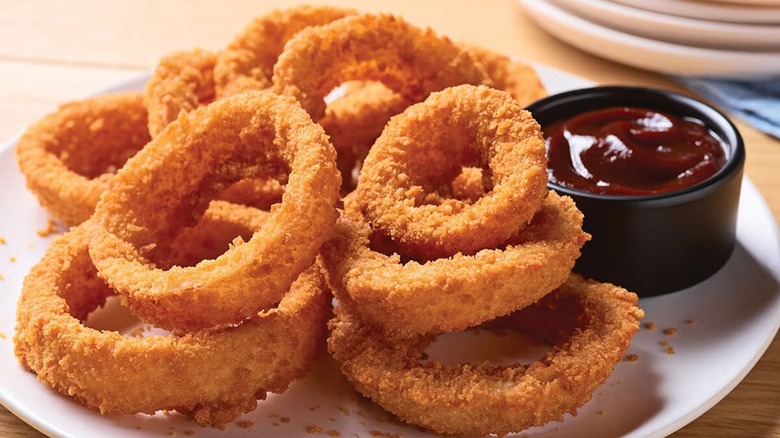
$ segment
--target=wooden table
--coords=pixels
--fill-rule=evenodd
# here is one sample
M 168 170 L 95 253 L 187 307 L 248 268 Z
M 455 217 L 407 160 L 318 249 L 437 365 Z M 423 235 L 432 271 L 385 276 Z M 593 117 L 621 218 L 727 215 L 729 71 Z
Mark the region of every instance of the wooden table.
M 196 47 L 217 49 L 227 44 L 252 17 L 291 4 L 285 1 L 216 0 L 123 0 L 119 1 L 73 0 L 62 2 L 51 0 L 4 1 L 0 13 L 0 138 L 5 139 L 65 101 L 75 99 L 153 68 L 159 57 L 171 51 Z M 440 0 L 423 2 L 414 0 L 378 1 L 330 0 L 307 2 L 351 6 L 367 11 L 398 13 L 414 24 L 429 26 L 457 41 L 469 42 L 523 57 L 578 74 L 599 83 L 647 85 L 681 90 L 679 86 L 663 76 L 626 67 L 591 56 L 570 47 L 548 35 L 534 25 L 514 0 Z M 776 339 L 756 367 L 734 391 L 708 412 L 674 435 L 680 437 L 722 437 L 747 436 L 780 437 L 780 342 Z M 759 188 L 777 218 L 780 213 L 780 178 L 775 173 L 780 167 L 780 142 L 738 122 L 744 136 L 748 151 L 746 172 Z M 0 437 L 36 437 L 43 436 L 0 406 Z

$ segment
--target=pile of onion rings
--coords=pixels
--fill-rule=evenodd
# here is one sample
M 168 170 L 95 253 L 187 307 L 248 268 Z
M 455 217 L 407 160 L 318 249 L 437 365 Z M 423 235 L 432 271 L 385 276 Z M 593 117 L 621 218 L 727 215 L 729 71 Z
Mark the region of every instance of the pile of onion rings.
M 571 199 L 546 189 L 546 162 L 539 126 L 509 93 L 481 86 L 461 85 L 436 92 L 392 118 L 365 158 L 355 193 L 347 196 L 336 234 L 321 252 L 329 283 L 338 302 L 329 328 L 328 349 L 357 390 L 403 421 L 443 434 L 507 434 L 559 420 L 586 403 L 623 357 L 643 315 L 636 295 L 616 286 L 587 281 L 570 273 L 582 245 L 591 237 L 581 229 L 583 217 Z M 510 325 L 554 343 L 546 357 L 529 365 L 463 364 L 455 366 L 424 360 L 426 347 L 437 335 L 495 322 L 499 316 L 519 323 Z M 523 324 L 528 319 L 538 324 Z
M 642 315 L 634 295 L 618 287 L 587 281 L 570 273 L 582 246 L 591 237 L 582 231 L 582 215 L 570 199 L 547 191 L 545 150 L 539 127 L 523 107 L 546 93 L 533 68 L 487 49 L 457 43 L 391 15 L 362 14 L 350 9 L 301 6 L 257 17 L 225 49 L 176 52 L 161 58 L 143 93 L 116 93 L 67 104 L 31 127 L 17 144 L 16 157 L 31 190 L 48 212 L 72 228 L 57 239 L 25 279 L 17 310 L 16 355 L 45 384 L 102 413 L 148 413 L 173 409 L 206 426 L 221 427 L 254 408 L 267 391 L 280 392 L 306 373 L 328 334 L 328 349 L 355 388 L 403 421 L 445 434 L 502 434 L 561 419 L 585 403 L 622 357 Z M 509 327 L 544 338 L 555 346 L 545 360 L 526 366 L 448 366 L 420 360 L 434 336 L 484 325 Z M 140 337 L 89 328 L 88 316 L 113 296 L 140 320 L 168 332 Z M 326 328 L 334 301 L 335 316 Z M 598 355 L 598 367 L 587 362 Z
M 643 315 L 638 307 L 636 295 L 616 286 L 588 281 L 574 274 L 559 288 L 536 303 L 509 316 L 503 323 L 553 343 L 552 349 L 542 358 L 530 364 L 495 365 L 488 363 L 477 365 L 464 364 L 449 366 L 436 361 L 423 361 L 425 347 L 434 339 L 428 335 L 390 342 L 372 327 L 368 326 L 343 306 L 336 306 L 337 317 L 330 322 L 329 350 L 340 363 L 342 371 L 358 390 L 404 421 L 444 434 L 471 435 L 495 434 L 499 436 L 556 421 L 561 421 L 565 413 L 576 414 L 576 410 L 590 399 L 595 389 L 604 382 L 624 355 Z
M 152 414 L 159 410 L 175 410 L 192 417 L 202 425 L 220 427 L 244 413 L 254 410 L 258 399 L 264 399 L 266 391 L 283 392 L 292 381 L 306 374 L 319 349 L 330 306 L 330 296 L 317 269 L 310 268 L 299 276 L 276 308 L 260 313 L 242 324 L 217 330 L 208 330 L 176 335 L 155 335 L 139 338 L 93 329 L 82 325 L 88 314 L 102 305 L 114 291 L 99 278 L 88 252 L 92 221 L 87 221 L 56 240 L 26 278 L 17 310 L 18 318 L 15 348 L 20 361 L 51 387 L 105 413 Z M 179 252 L 197 256 L 210 249 L 200 245 L 204 242 L 213 242 L 214 235 L 230 235 L 238 227 L 250 235 L 259 217 L 241 224 L 246 215 L 207 214 L 194 232 L 179 240 Z
M 18 305 L 15 350 L 20 362 L 51 387 L 103 413 L 154 413 L 161 410 L 176 410 L 203 425 L 219 427 L 252 410 L 268 391 L 283 392 L 291 382 L 306 374 L 321 347 L 332 299 L 315 259 L 321 243 L 330 238 L 335 221 L 340 181 L 335 165 L 335 152 L 324 132 L 292 98 L 261 91 L 249 91 L 182 114 L 131 158 L 124 161 L 116 174 L 109 173 L 93 215 L 55 241 L 26 278 Z M 121 300 L 135 315 L 171 333 L 138 338 L 83 325 L 89 314 L 113 295 L 125 293 Z M 284 181 L 282 200 L 269 211 L 213 199 L 234 182 L 254 178 Z M 68 126 L 91 120 L 86 118 Z

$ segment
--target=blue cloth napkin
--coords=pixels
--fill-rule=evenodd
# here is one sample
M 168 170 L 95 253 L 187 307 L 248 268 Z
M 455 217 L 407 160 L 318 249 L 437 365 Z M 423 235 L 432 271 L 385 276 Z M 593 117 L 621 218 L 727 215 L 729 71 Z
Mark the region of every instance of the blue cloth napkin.
M 737 116 L 757 129 L 774 137 L 780 138 L 780 76 L 771 78 L 751 81 L 742 81 L 723 79 L 684 77 L 676 76 L 675 79 L 691 90 L 715 104 L 731 115 Z

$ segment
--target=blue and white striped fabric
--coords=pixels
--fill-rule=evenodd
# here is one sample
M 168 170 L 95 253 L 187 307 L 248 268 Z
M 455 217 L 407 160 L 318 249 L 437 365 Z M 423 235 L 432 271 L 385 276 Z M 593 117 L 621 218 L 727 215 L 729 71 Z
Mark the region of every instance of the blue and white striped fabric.
M 780 139 L 780 76 L 766 79 L 751 81 L 741 81 L 722 79 L 683 77 L 678 76 L 674 78 L 691 90 L 720 107 L 723 111 L 741 119 L 759 130 L 772 136 Z

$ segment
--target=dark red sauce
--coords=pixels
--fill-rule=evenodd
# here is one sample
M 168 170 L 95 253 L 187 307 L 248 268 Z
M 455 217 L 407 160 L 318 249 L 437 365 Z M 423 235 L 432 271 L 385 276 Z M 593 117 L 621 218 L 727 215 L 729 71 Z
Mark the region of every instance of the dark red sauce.
M 567 120 L 548 125 L 544 129 L 549 161 L 548 170 L 550 181 L 563 186 L 598 194 L 619 195 L 649 195 L 674 191 L 693 185 L 710 177 L 725 165 L 727 159 L 723 143 L 714 133 L 697 120 L 682 118 L 661 112 L 642 108 L 614 107 L 584 113 Z

